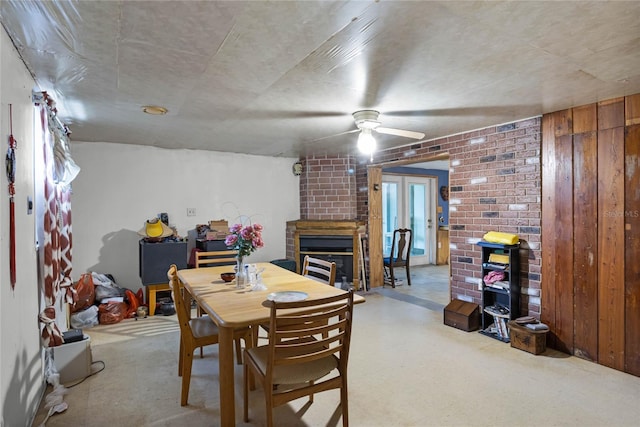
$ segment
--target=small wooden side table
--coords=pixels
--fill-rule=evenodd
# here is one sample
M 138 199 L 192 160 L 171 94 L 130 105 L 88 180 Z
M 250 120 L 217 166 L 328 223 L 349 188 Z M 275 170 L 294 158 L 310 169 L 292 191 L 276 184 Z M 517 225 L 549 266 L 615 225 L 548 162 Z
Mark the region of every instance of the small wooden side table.
M 161 283 L 155 284 L 145 285 L 146 289 L 146 299 L 148 304 L 149 310 L 149 315 L 155 315 L 156 303 L 157 298 L 156 296 L 157 292 L 165 291 L 169 291 L 170 287 L 168 283 Z

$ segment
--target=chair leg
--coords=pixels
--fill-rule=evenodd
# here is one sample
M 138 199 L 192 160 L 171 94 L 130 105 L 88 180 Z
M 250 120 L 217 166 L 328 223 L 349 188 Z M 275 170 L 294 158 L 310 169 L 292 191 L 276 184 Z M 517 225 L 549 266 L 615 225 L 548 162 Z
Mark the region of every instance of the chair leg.
M 203 315 L 203 311 L 201 307 L 198 304 L 196 309 L 197 313 L 197 316 L 200 317 Z M 203 347 L 200 347 L 200 358 L 203 358 Z
M 272 387 L 263 387 L 265 395 L 266 411 L 266 415 L 267 427 L 273 427 L 273 407 L 272 394 L 273 392 Z
M 340 391 L 341 395 L 341 401 L 342 417 L 342 421 L 343 427 L 348 427 L 349 422 L 348 421 L 348 399 L 347 382 L 346 377 L 343 373 L 342 382 L 342 386 Z
M 409 286 L 411 286 L 410 269 L 410 267 L 408 263 L 406 265 L 406 270 L 407 282 Z
M 192 368 L 193 356 L 193 349 L 184 352 L 184 362 L 182 379 L 181 402 L 181 406 L 186 406 L 187 404 L 190 384 L 190 380 Z
M 395 288 L 395 278 L 394 273 L 393 266 L 391 263 L 389 267 L 391 283 L 392 288 Z
M 245 349 L 241 350 L 243 355 L 242 358 L 243 361 L 246 360 L 246 351 L 251 348 L 257 346 L 257 341 L 258 327 L 259 326 L 255 325 L 250 327 L 249 332 L 244 336 L 245 342 Z M 249 389 L 252 391 L 256 389 L 255 382 L 255 377 L 252 371 L 249 371 L 248 381 Z
M 242 349 L 241 345 L 240 338 L 236 338 L 235 341 L 235 346 L 237 362 L 238 365 L 242 365 Z
M 249 376 L 249 371 L 247 363 L 243 363 L 243 395 L 244 403 L 243 412 L 244 422 L 249 422 L 248 409 L 248 393 L 249 381 L 248 374 Z

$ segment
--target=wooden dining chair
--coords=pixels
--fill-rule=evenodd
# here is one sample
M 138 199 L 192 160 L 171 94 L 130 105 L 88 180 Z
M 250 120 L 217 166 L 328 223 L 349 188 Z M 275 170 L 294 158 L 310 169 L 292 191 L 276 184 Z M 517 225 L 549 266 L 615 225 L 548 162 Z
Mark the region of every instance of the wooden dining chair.
M 304 396 L 309 396 L 309 402 L 313 402 L 314 393 L 339 388 L 343 427 L 348 425 L 347 367 L 352 325 L 353 301 L 353 290 L 332 297 L 294 302 L 265 301 L 264 305 L 270 308 L 270 319 L 267 345 L 246 349 L 244 353 L 244 421 L 249 422 L 248 405 L 248 394 L 252 379 L 256 378 L 261 383 L 265 398 L 267 417 L 267 426 L 273 426 L 273 408 Z M 303 311 L 298 314 L 291 314 L 291 308 Z
M 310 257 L 307 254 L 304 259 L 301 275 L 331 286 L 335 286 L 336 270 L 336 263 L 316 258 Z M 254 327 L 254 341 L 257 342 L 258 338 L 264 338 L 264 335 L 259 335 L 259 329 Z M 268 333 L 269 329 L 269 324 L 262 324 L 259 326 Z
M 314 258 L 306 255 L 303 262 L 303 266 L 301 272 L 302 275 L 332 286 L 334 286 L 336 277 L 336 263 L 317 258 Z
M 410 256 L 412 244 L 412 230 L 403 228 L 394 230 L 391 251 L 389 257 L 383 257 L 383 263 L 385 271 L 385 275 L 389 280 L 392 287 L 395 288 L 395 279 L 394 268 L 405 267 L 407 282 L 410 287 L 411 285 L 410 268 Z
M 237 250 L 220 250 L 218 251 L 201 251 L 195 252 L 195 268 L 220 266 L 223 265 L 235 265 L 237 261 Z M 205 313 L 199 305 L 196 307 L 197 316 L 201 316 Z M 241 349 L 239 341 L 238 340 L 236 343 L 236 349 L 239 354 Z M 200 357 L 203 358 L 203 349 L 200 347 Z
M 177 268 L 175 264 L 171 264 L 167 274 L 171 290 L 180 329 L 180 345 L 178 367 L 178 374 L 182 377 L 181 406 L 187 406 L 194 350 L 209 345 L 217 344 L 219 341 L 218 332 L 218 328 L 209 316 L 191 318 L 190 313 L 190 309 L 186 305 L 182 294 L 184 290 L 180 281 L 177 275 Z M 245 343 L 252 339 L 249 328 L 239 328 L 234 331 L 234 340 L 238 343 L 240 339 L 244 339 Z M 242 364 L 240 352 L 238 355 L 238 364 Z M 236 344 L 236 349 L 238 352 L 238 347 Z

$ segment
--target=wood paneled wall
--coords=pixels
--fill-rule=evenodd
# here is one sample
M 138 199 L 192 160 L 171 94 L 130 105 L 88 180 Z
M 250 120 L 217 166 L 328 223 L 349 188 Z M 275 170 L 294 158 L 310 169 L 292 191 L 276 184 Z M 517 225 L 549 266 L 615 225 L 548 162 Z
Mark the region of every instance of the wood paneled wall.
M 551 331 L 548 344 L 552 347 L 607 366 L 636 375 L 640 375 L 640 234 L 640 94 L 561 111 L 543 116 L 542 125 L 542 270 L 541 320 L 550 326 Z

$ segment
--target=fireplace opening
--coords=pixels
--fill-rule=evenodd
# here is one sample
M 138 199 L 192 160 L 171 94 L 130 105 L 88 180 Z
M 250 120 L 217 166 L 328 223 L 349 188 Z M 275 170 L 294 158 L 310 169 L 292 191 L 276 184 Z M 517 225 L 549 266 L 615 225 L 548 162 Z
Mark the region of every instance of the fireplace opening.
M 349 236 L 307 235 L 301 235 L 299 238 L 299 245 L 300 265 L 303 265 L 305 255 L 336 263 L 336 282 L 340 282 L 345 275 L 348 282 L 353 282 L 353 238 Z

